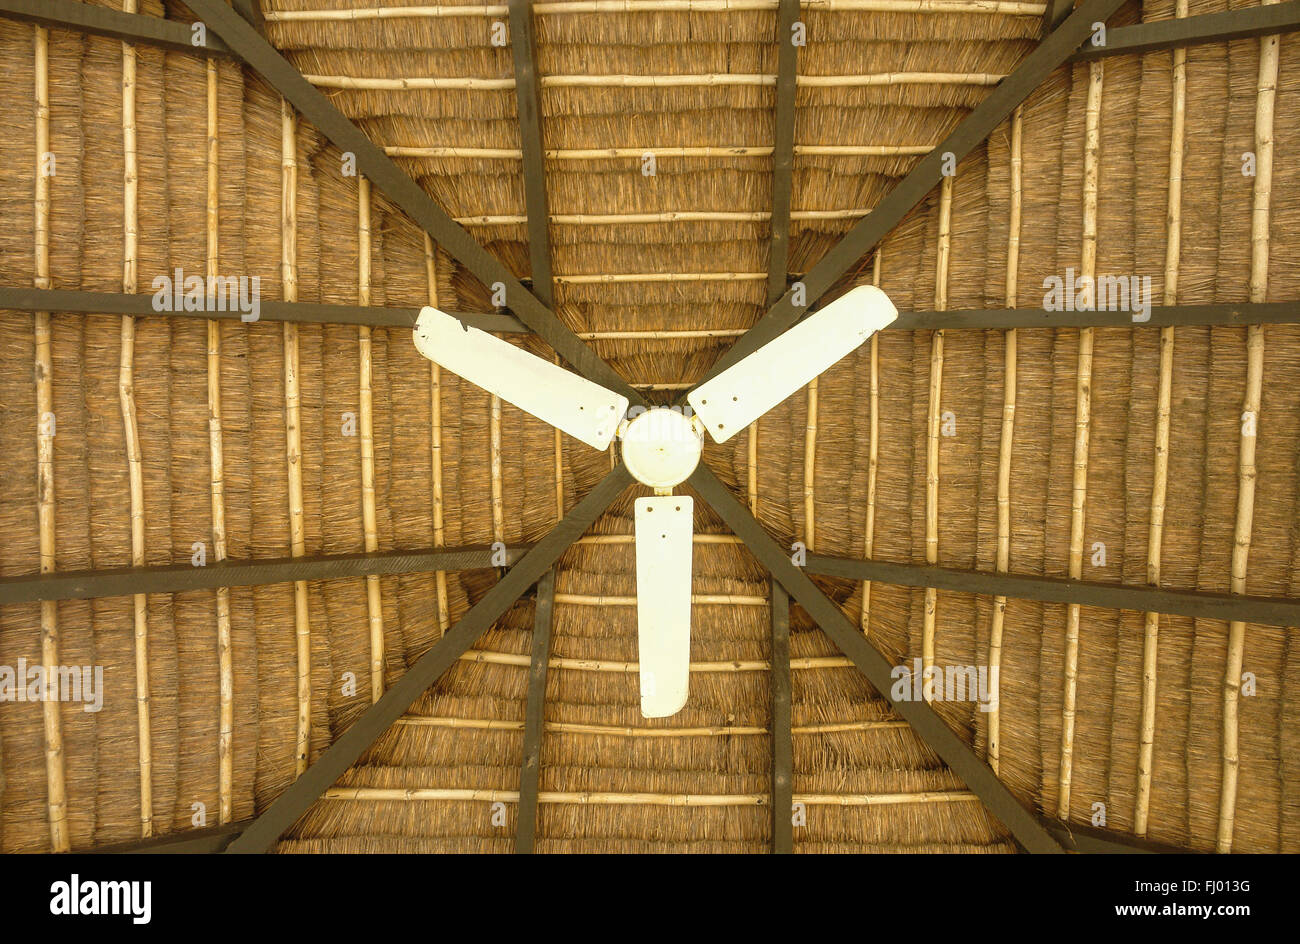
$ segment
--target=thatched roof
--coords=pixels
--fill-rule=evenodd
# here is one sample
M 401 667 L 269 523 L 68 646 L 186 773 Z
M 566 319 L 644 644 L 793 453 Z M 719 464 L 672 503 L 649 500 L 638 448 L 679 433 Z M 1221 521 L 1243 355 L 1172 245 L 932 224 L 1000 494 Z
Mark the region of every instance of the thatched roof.
M 800 540 L 819 554 L 1144 586 L 1154 554 L 1161 587 L 1282 597 L 1300 594 L 1300 326 L 1177 328 L 1174 351 L 1162 550 L 1150 545 L 1163 331 L 1153 327 L 1019 329 L 1011 362 L 1003 330 L 887 331 L 820 378 L 772 412 L 747 436 L 707 446 L 704 460 L 786 548 Z M 187 562 L 197 541 L 215 553 L 212 433 L 220 435 L 224 556 L 237 559 L 537 542 L 612 466 L 605 457 L 424 360 L 404 329 L 50 313 L 48 370 L 41 370 L 41 315 L 0 311 L 0 576 Z M 264 298 L 490 312 L 492 293 L 391 203 L 343 172 L 343 155 L 236 60 L 135 46 L 135 188 L 124 186 L 124 45 L 116 40 L 0 20 L 1 102 L 10 127 L 0 139 L 0 284 L 145 293 L 155 276 L 209 265 L 208 107 L 216 102 L 216 271 L 260 276 Z M 58 664 L 104 666 L 103 710 L 60 704 L 61 755 L 52 757 L 48 705 L 0 706 L 0 850 L 59 849 L 50 775 L 66 782 L 66 849 L 189 831 L 200 802 L 210 823 L 245 821 L 263 810 L 370 705 L 376 632 L 389 686 L 498 580 L 496 569 L 465 571 L 333 580 L 0 606 L 0 665 L 41 662 L 43 627 L 57 626 Z M 1063 65 L 842 281 L 880 284 L 901 311 L 1038 306 L 1044 279 L 1086 265 L 1085 232 L 1095 223 L 1095 272 L 1149 274 L 1157 305 L 1300 301 L 1300 271 L 1285 254 L 1300 211 L 1300 112 L 1300 46 L 1283 37 L 1272 113 L 1262 116 L 1258 38 L 1187 49 L 1179 253 L 1167 267 L 1174 54 L 1161 51 Z M 652 12 L 534 12 L 557 316 L 653 402 L 674 401 L 769 307 L 777 3 Z M 1001 640 L 1000 777 L 1028 808 L 1072 822 L 1134 832 L 1187 848 L 1222 849 L 1224 769 L 1239 770 L 1229 845 L 1240 852 L 1300 850 L 1297 665 L 1289 628 L 1166 615 L 1158 623 L 1150 800 L 1139 801 L 1145 614 L 1077 606 L 1077 676 L 1071 774 L 1060 773 L 1071 606 L 1007 598 Z M 698 502 L 693 592 L 735 598 L 693 607 L 691 701 L 677 717 L 649 723 L 637 711 L 635 607 L 592 598 L 635 596 L 632 544 L 593 536 L 630 535 L 634 486 L 560 560 L 541 759 L 538 852 L 765 851 L 772 839 L 770 576 L 703 500 Z M 789 273 L 804 274 L 1038 44 L 1043 7 L 1010 3 L 1000 13 L 836 8 L 806 3 L 798 75 L 857 79 L 797 87 Z M 518 278 L 531 275 L 512 49 L 491 42 L 504 11 L 340 20 L 289 15 L 353 7 L 337 0 L 263 0 L 264 36 Z M 280 851 L 511 851 L 514 838 L 534 604 L 524 597 L 282 839 Z M 795 851 L 1016 851 L 1012 837 L 798 608 L 791 637 L 795 800 L 807 806 Z M 997 600 L 989 596 L 871 584 L 817 577 L 818 584 L 893 662 L 909 664 L 931 644 L 937 665 L 988 665 Z M 1244 586 L 1231 560 L 1241 532 L 1242 416 L 1263 357 Z M 998 493 L 1009 362 L 1016 373 L 1007 530 L 1000 535 Z M 1277 156 L 1260 223 L 1257 180 L 1240 172 L 1266 118 Z M 985 757 L 991 714 L 968 702 L 935 707 Z M 557 76 L 756 76 L 652 87 L 584 84 Z M 43 215 L 35 143 L 45 126 L 57 164 Z M 1172 0 L 1127 4 L 1111 26 L 1174 16 Z M 1080 402 L 1087 402 L 1086 512 L 1075 507 Z M 1256 679 L 1254 695 L 1224 696 L 1234 658 Z M 1237 717 L 1239 765 L 1225 765 L 1225 704 Z M 37 486 L 41 443 L 52 449 L 52 502 Z M 180 5 L 143 0 L 140 13 L 191 20 Z M 956 435 L 929 438 L 939 397 Z M 713 333 L 713 337 L 600 337 L 601 332 Z M 373 426 L 373 461 L 345 423 Z M 1088 147 L 1089 79 L 1101 135 Z M 295 278 L 287 286 L 280 261 L 291 236 Z M 1203 0 L 1180 14 L 1226 10 L 1224 0 Z M 218 424 L 210 425 L 211 377 L 220 389 Z M 1087 201 L 1090 160 L 1097 168 L 1095 215 Z M 1009 233 L 1013 201 L 1021 211 L 1018 251 Z M 147 641 L 147 676 L 137 676 L 140 632 Z M 52 440 L 38 430 L 46 411 L 58 418 Z M 48 119 L 34 107 L 48 75 Z M 296 178 L 289 225 L 281 191 Z M 124 224 L 136 206 L 138 249 Z M 550 357 L 535 336 L 510 337 Z

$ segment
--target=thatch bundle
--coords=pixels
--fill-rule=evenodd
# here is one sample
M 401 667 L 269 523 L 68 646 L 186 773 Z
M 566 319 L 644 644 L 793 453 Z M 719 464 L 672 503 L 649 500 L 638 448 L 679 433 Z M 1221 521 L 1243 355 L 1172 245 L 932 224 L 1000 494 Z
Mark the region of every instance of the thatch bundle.
M 803 540 L 819 553 L 976 569 L 1142 584 L 1149 580 L 1162 362 L 1160 329 L 1132 328 L 1077 330 L 886 332 L 761 420 L 755 434 L 708 446 L 704 458 L 784 546 Z M 642 86 L 549 82 L 547 76 L 773 76 L 775 3 L 730 10 L 535 13 L 557 313 L 632 383 L 678 388 L 694 381 L 766 307 L 774 88 L 764 82 Z M 1038 307 L 1044 279 L 1067 270 L 1149 274 L 1156 304 L 1300 298 L 1300 273 L 1282 260 L 1300 215 L 1300 170 L 1276 160 L 1263 235 L 1251 226 L 1257 180 L 1241 175 L 1241 153 L 1258 149 L 1259 40 L 1187 49 L 1177 266 L 1167 266 L 1174 58 L 1168 51 L 1061 68 L 844 281 L 880 283 L 900 309 Z M 60 706 L 68 843 L 74 850 L 141 836 L 141 691 L 147 692 L 152 832 L 190 829 L 196 803 L 240 821 L 263 809 L 296 776 L 303 730 L 309 762 L 372 701 L 376 656 L 391 682 L 495 582 L 491 571 L 364 579 L 149 596 L 142 617 L 125 597 L 53 605 L 61 664 L 103 665 L 107 694 L 100 713 Z M 1132 830 L 1143 806 L 1151 838 L 1207 850 L 1222 838 L 1224 710 L 1240 712 L 1233 850 L 1297 849 L 1295 657 L 1285 628 L 1159 617 L 1149 800 L 1140 778 L 1145 614 L 1006 600 L 995 642 L 993 598 L 872 584 L 859 583 L 818 581 L 897 663 L 932 650 L 935 665 L 986 665 L 1000 646 L 997 771 L 1026 804 L 1054 814 L 1068 785 L 1068 818 Z M 610 468 L 610 460 L 551 429 L 422 359 L 403 330 L 227 323 L 217 327 L 225 555 L 233 559 L 535 541 Z M 690 702 L 679 716 L 651 724 L 638 715 L 635 608 L 592 599 L 635 595 L 632 544 L 616 539 L 578 543 L 560 560 L 542 750 L 539 852 L 764 851 L 772 838 L 768 576 L 740 545 L 697 542 L 694 594 L 738 600 L 694 606 Z M 140 455 L 142 542 L 133 542 L 120 317 L 51 314 L 49 385 L 32 375 L 40 353 L 30 314 L 0 315 L 0 575 L 40 570 L 37 419 L 44 390 L 53 398 L 53 568 L 71 570 L 184 561 L 199 541 L 214 553 L 208 327 L 189 317 L 135 320 L 131 383 Z M 790 273 L 804 273 L 989 91 L 972 77 L 1006 75 L 1037 41 L 1037 13 L 912 12 L 805 8 L 801 77 L 857 76 L 852 84 L 798 88 Z M 265 298 L 490 310 L 490 292 L 390 205 L 341 172 L 341 154 L 304 121 L 287 128 L 278 95 L 230 62 L 216 64 L 217 271 L 260 276 Z M 492 217 L 470 231 L 518 276 L 529 275 L 526 227 L 524 201 L 510 46 L 492 45 L 493 7 L 467 15 L 326 19 L 275 15 L 343 7 L 318 0 L 264 0 L 269 40 L 315 77 L 489 79 L 491 88 L 327 88 L 329 96 L 455 217 Z M 513 846 L 533 605 L 521 600 L 285 837 L 280 851 L 509 851 Z M 1225 593 L 1239 584 L 1241 417 L 1251 363 L 1262 375 L 1246 588 L 1253 595 L 1299 593 L 1300 329 L 1269 325 L 1249 346 L 1246 328 L 1177 328 L 1173 349 L 1160 584 Z M 791 635 L 797 851 L 1011 851 L 1006 832 L 796 608 Z M 121 292 L 128 249 L 121 42 L 48 33 L 50 286 Z M 135 51 L 137 291 L 178 267 L 198 275 L 210 262 L 205 61 L 143 47 Z M 34 93 L 41 70 L 32 27 L 0 20 L 1 101 L 13 129 L 0 140 L 0 278 L 24 286 L 40 274 Z M 47 718 L 36 704 L 0 708 L 0 849 L 51 849 Z M 1279 156 L 1300 149 L 1300 56 L 1284 38 L 1271 129 Z M 0 664 L 42 660 L 42 607 L 0 607 Z M 965 701 L 934 706 L 981 752 L 989 750 L 990 714 Z M 231 770 L 222 776 L 221 612 L 229 611 Z M 1235 637 L 1258 694 L 1224 701 Z M 595 525 L 591 535 L 630 535 L 632 489 Z M 296 381 L 301 458 L 289 462 L 285 422 Z M 1003 446 L 1009 364 L 1015 369 L 1014 438 Z M 1072 736 L 1063 733 L 1067 674 L 1076 677 Z M 373 457 L 344 424 L 363 411 Z M 137 678 L 139 620 L 146 626 L 148 678 Z M 1081 386 L 1086 388 L 1088 447 L 1078 458 Z M 700 500 L 696 535 L 724 531 Z M 295 178 L 292 225 L 283 217 L 282 181 Z M 1141 18 L 1173 16 L 1174 0 L 1152 0 Z M 950 79 L 864 81 L 862 76 L 934 74 Z M 1010 515 L 999 523 L 999 477 L 1006 477 Z M 1087 148 L 1090 103 L 1100 145 Z M 946 412 L 956 435 L 931 435 Z

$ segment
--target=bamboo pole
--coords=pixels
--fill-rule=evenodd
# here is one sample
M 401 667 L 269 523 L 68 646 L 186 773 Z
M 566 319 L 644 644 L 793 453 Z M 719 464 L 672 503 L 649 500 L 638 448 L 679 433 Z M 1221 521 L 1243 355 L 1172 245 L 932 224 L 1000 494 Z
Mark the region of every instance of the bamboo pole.
M 878 87 L 910 85 L 995 86 L 1005 78 L 1006 74 L 981 73 L 912 72 L 889 72 L 855 75 L 835 75 L 823 76 L 801 75 L 796 77 L 796 86 L 808 88 Z
M 379 550 L 376 498 L 373 417 L 373 359 L 371 326 L 359 326 L 359 423 L 364 547 L 368 554 Z M 385 689 L 386 651 L 380 577 L 372 573 L 366 577 L 367 610 L 370 641 L 370 670 L 372 703 L 381 699 Z M 358 180 L 358 235 L 359 239 L 358 272 L 358 300 L 360 305 L 371 305 L 371 181 L 362 175 Z
M 621 534 L 587 535 L 577 540 L 575 544 L 635 544 L 635 535 L 631 533 Z M 733 534 L 721 534 L 695 533 L 692 541 L 697 544 L 744 544 L 743 540 Z
M 137 59 L 134 45 L 122 42 L 122 122 L 124 157 L 123 189 L 123 293 L 134 294 L 137 288 L 139 231 L 138 212 L 138 152 L 136 118 Z M 119 398 L 124 424 L 129 483 L 132 554 L 132 566 L 142 566 L 147 563 L 144 509 L 143 462 L 134 389 L 135 318 L 123 315 L 120 341 Z M 141 837 L 153 836 L 152 811 L 152 753 L 148 642 L 148 609 L 147 594 L 133 594 L 133 608 L 138 747 L 140 771 Z M 137 0 L 123 0 L 123 10 L 127 13 L 137 13 Z
M 1264 302 L 1268 295 L 1269 235 L 1274 135 L 1274 109 L 1279 66 L 1279 35 L 1261 37 L 1255 127 L 1256 178 L 1254 186 L 1251 231 L 1250 301 Z M 1253 324 L 1247 328 L 1247 374 L 1240 443 L 1238 503 L 1231 562 L 1230 589 L 1233 594 L 1246 593 L 1247 567 L 1252 540 L 1254 505 L 1257 478 L 1256 457 L 1258 420 L 1261 403 L 1265 343 L 1263 326 Z M 1238 737 L 1240 691 L 1246 627 L 1242 621 L 1230 622 L 1223 695 L 1223 742 L 1222 781 L 1216 851 L 1224 854 L 1232 850 L 1240 759 Z
M 979 802 L 979 797 L 970 791 L 924 791 L 926 792 L 879 794 L 804 794 L 795 796 L 795 802 L 801 802 L 807 805 L 863 806 L 876 806 L 963 802 Z
M 624 225 L 659 224 L 689 222 L 722 222 L 755 223 L 766 222 L 771 219 L 771 211 L 691 211 L 675 210 L 650 213 L 612 214 L 555 214 L 548 217 L 550 224 L 560 226 Z M 868 207 L 818 210 L 795 210 L 790 213 L 791 221 L 856 220 L 865 217 L 872 211 Z M 516 225 L 521 226 L 528 222 L 525 214 L 479 214 L 454 218 L 463 227 Z
M 1076 407 L 1068 573 L 1072 580 L 1082 576 L 1082 565 L 1088 466 L 1094 328 L 1080 328 L 1077 368 Z M 1095 277 L 1097 238 L 1097 204 L 1100 134 L 1100 111 L 1104 74 L 1102 61 L 1095 61 L 1089 65 L 1089 81 L 1085 110 L 1085 131 L 1081 276 Z M 1058 818 L 1069 819 L 1076 709 L 1080 614 L 1080 604 L 1069 604 L 1065 637 L 1061 752 L 1059 773 Z M 1096 302 L 1092 293 L 1088 304 Z
M 637 606 L 637 596 L 594 595 L 571 593 L 555 593 L 554 603 L 587 606 Z M 736 605 L 767 606 L 770 602 L 766 596 L 758 595 L 715 594 L 693 594 L 691 599 L 694 605 Z
M 944 330 L 932 332 L 929 385 L 929 408 L 927 440 L 926 499 L 926 560 L 928 564 L 938 564 L 939 449 L 943 360 L 944 356 Z M 936 262 L 935 306 L 938 311 L 946 310 L 947 304 L 953 176 L 944 176 L 941 184 Z M 929 671 L 935 663 L 935 637 L 937 617 L 937 589 L 927 586 L 924 599 L 922 653 L 923 671 Z
M 764 794 L 736 794 L 732 795 L 694 794 L 588 792 L 542 791 L 538 795 L 538 803 L 589 805 L 635 805 L 697 807 L 762 806 L 768 805 L 770 798 Z M 321 796 L 327 800 L 396 801 L 471 801 L 516 803 L 519 799 L 518 791 L 464 788 L 410 788 L 334 787 Z
M 431 439 L 432 515 L 433 540 L 435 547 L 445 547 L 442 447 L 442 390 L 440 365 L 430 360 L 432 423 Z M 428 303 L 435 308 L 439 307 L 435 248 L 431 237 L 426 233 L 424 239 L 426 278 L 428 289 Z M 450 628 L 450 619 L 446 571 L 439 570 L 435 572 L 439 637 Z
M 639 663 L 557 657 L 552 657 L 547 664 L 550 669 L 635 674 L 639 672 Z M 695 662 L 689 663 L 689 672 L 700 673 L 769 672 L 772 664 L 767 660 L 727 661 Z M 528 654 L 518 654 L 471 648 L 459 656 L 459 660 L 473 663 L 502 665 L 525 668 L 532 664 Z M 795 658 L 790 660 L 791 669 L 814 670 L 838 668 L 853 668 L 854 664 L 845 656 Z
M 1229 631 L 1223 694 L 1224 717 L 1222 781 L 1216 851 L 1224 854 L 1231 851 L 1235 821 L 1235 808 L 1240 761 L 1238 740 L 1240 687 L 1244 656 L 1245 622 L 1231 621 Z M 1240 445 L 1237 514 L 1231 563 L 1231 593 L 1244 594 L 1246 587 L 1246 571 L 1252 536 L 1254 502 L 1257 473 L 1255 461 L 1256 435 L 1243 432 Z M 1253 325 L 1248 330 L 1247 346 L 1248 356 L 1246 388 L 1243 412 L 1256 419 L 1259 414 L 1262 384 L 1264 341 L 1262 328 Z
M 34 365 L 37 441 L 37 512 L 40 573 L 52 573 L 56 568 L 55 487 L 54 468 L 53 381 L 51 313 L 38 311 L 34 315 Z M 34 35 L 35 160 L 34 187 L 34 288 L 51 288 L 49 257 L 50 214 L 51 207 L 50 182 L 43 165 L 50 148 L 48 29 L 36 25 Z M 70 850 L 62 721 L 59 701 L 47 700 L 42 704 L 47 788 L 47 816 L 52 852 L 65 852 Z M 56 600 L 43 600 L 40 608 L 42 667 L 47 678 L 54 676 L 60 663 L 60 634 Z
M 1015 328 L 1004 332 L 1004 399 L 999 445 L 997 492 L 998 527 L 996 557 L 996 570 L 1003 573 L 1009 569 L 1010 539 L 1010 476 L 1017 394 L 1017 334 Z M 1022 208 L 1022 171 L 1023 119 L 1021 106 L 1012 113 L 1009 156 L 1010 176 L 1008 248 L 1005 288 L 1007 308 L 1015 308 L 1018 300 L 1018 273 Z M 989 649 L 989 684 L 990 690 L 986 758 L 995 775 L 999 771 L 1001 739 L 1000 734 L 1000 674 L 1007 599 L 1005 595 L 996 595 L 993 602 Z
M 773 87 L 778 83 L 776 74 L 734 73 L 638 75 L 622 74 L 580 75 L 546 75 L 539 78 L 539 88 L 658 88 L 681 87 Z M 411 91 L 415 90 L 496 91 L 514 90 L 515 78 L 410 76 L 406 77 L 363 77 L 346 75 L 308 74 L 303 77 L 316 88 L 359 91 Z M 888 72 L 853 75 L 796 76 L 796 86 L 807 88 L 839 88 L 890 87 L 908 85 L 992 86 L 1006 78 L 1004 74 L 982 73 L 913 72 Z
M 826 12 L 881 12 L 927 14 L 971 14 L 1040 17 L 1046 10 L 1045 4 L 1002 0 L 801 0 L 801 8 Z M 554 0 L 533 5 L 535 15 L 569 15 L 587 13 L 608 13 L 723 12 L 727 13 L 776 10 L 780 0 Z M 504 16 L 509 8 L 502 4 L 436 5 L 347 9 L 265 11 L 264 17 L 267 22 L 332 22 L 407 18 L 414 19 L 454 17 Z
M 305 555 L 305 523 L 302 472 L 301 418 L 301 399 L 299 377 L 299 333 L 297 323 L 287 322 L 283 325 L 286 443 L 291 555 L 297 557 Z M 297 259 L 296 197 L 297 175 L 296 116 L 288 102 L 281 99 L 282 190 L 282 276 L 284 301 L 297 301 Z M 301 776 L 309 765 L 311 727 L 311 642 L 307 582 L 295 580 L 294 589 L 298 708 L 295 756 L 297 775 Z
M 870 441 L 868 459 L 867 500 L 864 531 L 864 559 L 873 560 L 879 453 L 879 398 L 880 384 L 879 361 L 879 333 L 875 332 L 870 339 Z M 860 623 L 864 635 L 869 635 L 871 588 L 871 581 L 865 580 L 862 585 L 862 605 Z M 873 260 L 873 286 L 880 287 L 883 247 L 877 247 Z
M 223 825 L 231 822 L 233 797 L 233 662 L 229 589 L 221 586 L 216 592 L 219 692 L 218 756 L 218 822 Z M 221 393 L 221 329 L 219 320 L 209 319 L 207 323 L 207 379 L 213 556 L 216 562 L 227 558 L 224 494 L 224 460 Z M 218 68 L 215 59 L 207 59 L 207 104 L 206 275 L 210 286 L 219 273 L 219 155 Z
M 1163 531 L 1166 503 L 1172 395 L 1172 377 L 1175 334 L 1172 325 L 1161 328 L 1157 416 L 1154 447 L 1152 492 L 1149 518 L 1147 582 L 1156 587 L 1160 586 Z M 1177 304 L 1181 237 L 1182 174 L 1186 119 L 1186 49 L 1173 49 L 1172 71 L 1171 130 L 1169 156 L 1166 245 L 1163 303 L 1168 306 Z M 1159 613 L 1147 612 L 1144 618 L 1143 662 L 1138 764 L 1134 819 L 1134 833 L 1139 836 L 1147 835 L 1154 746 L 1157 686 Z M 1176 0 L 1174 17 L 1181 18 L 1188 15 L 1188 0 Z
M 814 378 L 807 386 L 807 405 L 805 431 L 803 492 L 805 525 L 805 547 L 810 551 L 814 549 L 815 543 L 815 466 L 818 408 L 818 378 Z
M 756 518 L 758 515 L 759 502 L 758 483 L 758 452 L 759 422 L 757 418 L 748 428 L 747 445 L 747 494 L 749 510 Z
M 743 328 L 723 329 L 656 330 L 646 331 L 620 331 L 622 330 L 578 332 L 577 336 L 584 340 L 659 340 L 739 337 L 746 333 L 748 329 Z
M 650 152 L 658 159 L 672 157 L 710 159 L 759 158 L 772 157 L 773 146 L 712 146 L 688 147 L 647 145 L 639 147 L 586 148 L 576 149 L 548 149 L 543 152 L 547 160 L 586 161 L 629 158 L 638 160 Z M 452 146 L 389 145 L 384 147 L 386 155 L 394 157 L 523 160 L 523 150 L 508 148 L 479 148 Z M 934 148 L 930 145 L 794 145 L 795 156 L 835 156 L 868 157 L 923 156 Z
M 799 156 L 822 156 L 877 157 L 900 156 L 924 156 L 934 149 L 931 145 L 795 145 L 794 153 Z
M 766 727 L 717 725 L 683 728 L 648 728 L 578 723 L 547 722 L 544 727 L 547 732 L 554 734 L 658 739 L 667 738 L 754 736 L 764 736 L 770 733 Z M 525 721 L 518 721 L 409 715 L 398 719 L 396 723 L 404 726 L 452 729 L 509 731 L 524 731 Z M 896 720 L 874 720 L 870 721 L 835 722 L 816 725 L 794 726 L 791 730 L 794 735 L 815 735 L 901 729 L 909 727 L 908 722 Z
M 692 794 L 541 791 L 538 795 L 538 803 L 561 805 L 631 805 L 697 807 L 767 806 L 771 802 L 768 794 Z M 515 803 L 519 801 L 519 791 L 465 788 L 416 788 L 332 787 L 321 796 L 326 801 L 466 801 Z M 873 806 L 962 802 L 979 802 L 979 797 L 970 791 L 930 791 L 911 793 L 870 794 L 803 794 L 793 796 L 794 802 L 806 805 Z
M 491 395 L 490 400 L 489 431 L 490 449 L 490 488 L 493 542 L 504 542 L 503 486 L 502 479 L 502 404 L 499 396 Z
M 663 282 L 749 281 L 765 280 L 768 275 L 764 272 L 707 272 L 705 273 L 635 273 L 601 274 L 557 275 L 553 277 L 556 282 L 571 284 L 648 283 Z
M 563 449 L 562 434 L 558 428 L 553 432 L 556 511 L 557 524 L 565 516 L 565 498 L 563 478 Z M 556 364 L 560 364 L 560 359 L 558 355 L 554 358 Z

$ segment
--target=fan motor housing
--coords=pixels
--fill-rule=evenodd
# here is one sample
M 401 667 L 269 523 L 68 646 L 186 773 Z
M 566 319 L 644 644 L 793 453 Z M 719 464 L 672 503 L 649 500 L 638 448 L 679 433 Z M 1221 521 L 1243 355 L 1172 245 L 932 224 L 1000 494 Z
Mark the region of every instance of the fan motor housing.
M 703 449 L 703 435 L 700 423 L 693 417 L 688 417 L 676 409 L 658 407 L 647 410 L 626 423 L 621 432 L 623 461 L 635 479 L 646 485 L 658 489 L 671 488 L 689 477 L 698 464 Z

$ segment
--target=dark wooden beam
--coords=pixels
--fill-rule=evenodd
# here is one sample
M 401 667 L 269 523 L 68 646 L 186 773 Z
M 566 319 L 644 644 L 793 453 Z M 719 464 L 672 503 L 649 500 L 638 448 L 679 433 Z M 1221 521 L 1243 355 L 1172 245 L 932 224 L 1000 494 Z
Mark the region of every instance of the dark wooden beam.
M 231 6 L 252 26 L 260 33 L 264 35 L 265 31 L 265 18 L 259 0 L 231 0 Z
M 252 821 L 248 821 L 193 830 L 185 830 L 143 840 L 112 844 L 76 850 L 77 853 L 98 854 L 210 854 L 222 852 Z
M 773 159 L 773 191 L 767 305 L 773 305 L 786 292 L 790 241 L 790 237 L 797 58 L 798 47 L 793 44 L 792 28 L 799 15 L 799 0 L 780 0 L 777 25 L 778 65 L 776 92 L 775 135 Z
M 1068 17 L 1074 6 L 1074 0 L 1047 0 L 1040 31 L 1040 35 L 1045 37 L 1058 27 Z
M 545 695 L 551 643 L 555 582 L 555 572 L 552 568 L 537 583 L 530 664 L 520 776 L 515 849 L 516 854 L 530 854 L 534 851 L 537 823 L 541 746 L 544 728 Z
M 1121 832 L 1043 818 L 1043 825 L 1069 850 L 1077 853 L 1092 854 L 1203 854 L 1196 850 L 1164 844 Z
M 241 320 L 240 310 L 205 309 L 189 311 L 168 311 L 155 308 L 152 295 L 33 288 L 20 286 L 0 286 L 0 310 L 45 311 L 59 313 L 178 317 L 194 317 L 206 319 Z M 259 302 L 259 321 L 357 325 L 412 328 L 420 311 L 416 308 L 409 308 L 283 301 L 264 299 Z M 528 328 L 511 315 L 503 313 L 449 312 L 467 325 L 495 333 L 527 333 Z
M 864 580 L 910 587 L 931 587 L 942 590 L 1113 609 L 1181 615 L 1197 618 L 1300 627 L 1300 599 L 1287 597 L 1264 597 L 1114 584 L 1069 579 L 967 571 L 929 565 L 872 561 L 809 554 L 805 569 L 810 573 L 860 581 Z
M 177 593 L 221 587 L 259 586 L 305 580 L 326 580 L 362 576 L 494 568 L 493 551 L 486 547 L 462 547 L 266 559 L 212 561 L 205 566 L 195 566 L 187 562 L 177 564 L 61 572 L 0 577 L 0 604 L 47 600 L 100 598 L 139 593 Z M 524 545 L 506 548 L 506 563 L 516 562 L 529 549 Z
M 1128 312 L 1093 311 L 1065 312 L 1034 308 L 1000 309 L 968 309 L 904 312 L 885 330 L 1000 330 L 1022 328 L 1209 326 L 1300 323 L 1300 302 L 1232 303 L 1151 307 L 1149 320 L 1135 323 Z M 239 310 L 158 311 L 153 307 L 152 295 L 0 286 L 0 310 L 41 311 L 88 314 L 208 318 L 239 320 Z M 259 321 L 357 325 L 410 328 L 420 309 L 408 308 L 262 300 Z M 529 328 L 509 313 L 449 312 L 466 324 L 493 333 L 527 333 Z
M 231 49 L 218 37 L 208 30 L 203 45 L 195 45 L 192 24 L 154 16 L 124 12 L 75 0 L 0 0 L 0 16 L 58 29 L 64 29 L 105 36 L 129 42 L 206 55 L 232 55 Z
M 951 153 L 958 162 L 972 151 L 1058 67 L 1078 49 L 1091 30 L 1091 23 L 1108 18 L 1125 0 L 1084 0 L 1078 9 L 1022 60 L 1021 64 L 960 122 L 953 132 L 938 146 L 921 159 L 902 180 L 801 278 L 808 307 L 812 305 L 903 219 L 940 182 L 946 154 Z M 724 354 L 699 382 L 704 382 L 780 335 L 805 314 L 807 309 L 793 305 L 794 290 L 792 286 L 730 350 Z
M 258 73 L 314 127 L 344 152 L 355 154 L 358 172 L 366 175 L 381 191 L 487 287 L 499 283 L 505 287 L 507 307 L 583 376 L 627 397 L 632 404 L 646 404 L 645 399 L 602 360 L 502 264 L 438 206 L 426 192 L 282 56 L 223 0 L 187 0 L 188 5 L 236 54 Z
M 793 767 L 791 717 L 790 640 L 789 599 L 785 589 L 773 578 L 771 585 L 772 672 L 771 683 L 772 739 L 772 853 L 788 854 L 793 852 Z
M 1185 305 L 1164 307 L 1152 306 L 1148 321 L 1134 322 L 1129 311 L 1051 311 L 1039 308 L 950 310 L 903 312 L 886 330 L 925 330 L 1096 327 L 1112 326 L 1137 328 L 1173 326 L 1203 326 L 1300 323 L 1300 302 Z
M 1300 28 L 1300 0 L 1259 6 L 1240 7 L 1221 12 L 1158 20 L 1107 29 L 1105 45 L 1099 47 L 1087 42 L 1072 61 L 1087 61 L 1115 55 L 1140 53 L 1207 43 L 1224 43 L 1236 39 L 1294 32 Z
M 551 250 L 549 236 L 549 211 L 545 171 L 545 161 L 540 124 L 540 109 L 531 0 L 509 0 L 510 36 L 514 67 L 522 155 L 532 287 L 534 293 L 548 307 L 553 307 L 553 284 Z
M 567 515 L 508 571 L 504 577 L 370 707 L 293 783 L 255 819 L 245 832 L 225 850 L 229 853 L 260 853 L 268 851 L 283 832 L 290 828 L 331 785 L 431 686 L 534 584 L 552 567 L 558 559 L 633 481 L 621 464 L 605 476 Z
M 712 506 L 728 526 L 850 660 L 874 688 L 968 787 L 1029 852 L 1063 853 L 1062 844 L 1045 829 L 1037 814 L 1026 809 L 961 736 L 954 732 L 927 701 L 894 700 L 891 695 L 893 665 L 850 622 L 840 609 L 815 586 L 807 574 L 792 562 L 786 549 L 780 547 L 712 471 L 701 463 L 689 479 L 691 486 Z

